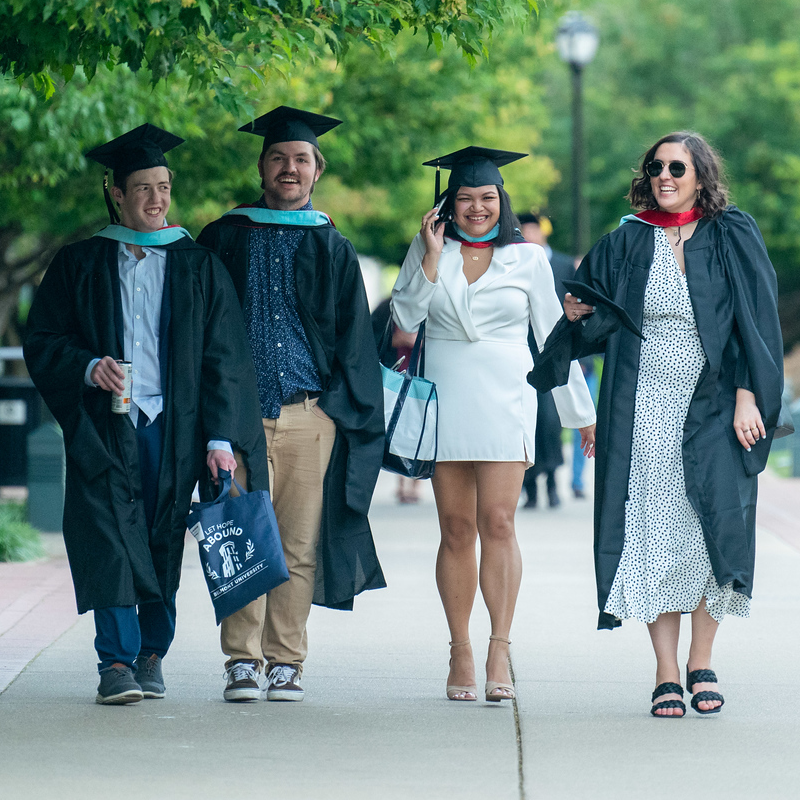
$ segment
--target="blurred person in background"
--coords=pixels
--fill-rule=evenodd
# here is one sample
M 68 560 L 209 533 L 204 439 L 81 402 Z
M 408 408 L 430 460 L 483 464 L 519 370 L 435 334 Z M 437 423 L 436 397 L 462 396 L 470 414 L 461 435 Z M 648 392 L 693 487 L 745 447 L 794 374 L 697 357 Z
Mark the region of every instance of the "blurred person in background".
M 523 483 L 526 494 L 525 508 L 535 508 L 538 500 L 537 480 L 540 475 L 545 475 L 548 504 L 551 508 L 558 507 L 561 502 L 558 494 L 556 480 L 556 469 L 564 463 L 561 437 L 562 425 L 551 394 L 538 392 L 537 397 L 538 402 L 536 432 L 536 456 L 534 465 L 526 471 Z M 555 290 L 562 304 L 566 291 L 561 280 L 574 277 L 575 263 L 570 256 L 552 249 L 547 242 L 552 230 L 552 225 L 547 217 L 531 211 L 519 214 L 520 232 L 527 241 L 540 245 L 544 250 L 553 272 Z M 581 461 L 585 458 L 582 451 L 580 430 L 573 431 Z M 529 345 L 533 353 L 537 352 L 536 342 L 529 331 Z

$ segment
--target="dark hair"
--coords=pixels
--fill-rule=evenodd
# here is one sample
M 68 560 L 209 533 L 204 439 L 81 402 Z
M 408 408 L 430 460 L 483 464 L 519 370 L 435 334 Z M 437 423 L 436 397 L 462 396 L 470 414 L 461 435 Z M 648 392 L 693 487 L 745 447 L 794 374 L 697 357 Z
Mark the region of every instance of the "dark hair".
M 130 176 L 139 170 L 130 171 L 120 170 L 115 170 L 112 176 L 113 186 L 119 188 L 122 193 L 126 195 L 127 189 L 127 182 Z M 170 183 L 172 183 L 174 176 L 173 171 L 167 167 L 168 174 Z
M 695 204 L 701 208 L 707 217 L 712 218 L 719 216 L 728 205 L 728 188 L 726 184 L 723 165 L 720 156 L 701 135 L 690 131 L 672 132 L 658 140 L 643 156 L 627 197 L 633 207 L 644 210 L 657 209 L 658 205 L 653 194 L 649 177 L 644 170 L 645 165 L 652 161 L 658 148 L 664 143 L 677 143 L 683 145 L 690 153 L 698 181 L 702 186 Z
M 517 215 L 517 221 L 522 225 L 531 224 L 540 225 L 540 216 L 532 212 L 524 212 Z
M 515 241 L 517 237 L 517 229 L 520 224 L 513 212 L 509 195 L 501 185 L 496 185 L 500 201 L 499 226 L 499 233 L 493 241 L 495 246 L 500 247 L 507 245 Z M 445 234 L 455 236 L 456 232 L 453 226 L 455 199 L 458 190 L 447 191 L 440 213 L 440 218 L 448 219 L 448 224 L 445 230 Z

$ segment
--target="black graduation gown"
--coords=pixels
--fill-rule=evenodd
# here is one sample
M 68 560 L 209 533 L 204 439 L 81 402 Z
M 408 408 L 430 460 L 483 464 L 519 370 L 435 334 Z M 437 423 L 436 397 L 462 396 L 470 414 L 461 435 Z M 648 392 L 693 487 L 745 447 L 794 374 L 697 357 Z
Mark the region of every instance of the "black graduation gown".
M 549 261 L 553 272 L 555 289 L 559 299 L 563 302 L 566 291 L 562 281 L 566 279 L 574 279 L 575 275 L 575 261 L 572 256 L 553 250 L 551 253 Z
M 299 315 L 317 365 L 323 388 L 318 405 L 336 422 L 337 434 L 323 488 L 323 509 L 313 603 L 331 608 L 352 609 L 353 598 L 362 591 L 386 587 L 367 516 L 382 460 L 384 444 L 383 389 L 367 300 L 354 247 L 331 224 L 307 227 L 295 255 L 294 265 Z M 203 230 L 197 240 L 217 252 L 228 268 L 243 308 L 246 296 L 250 258 L 250 230 L 275 226 L 257 223 L 244 216 L 230 215 L 213 222 Z
M 561 438 L 562 426 L 554 400 L 550 392 L 537 392 L 537 417 L 535 437 L 535 463 L 526 473 L 526 482 L 540 474 L 552 472 L 564 463 Z M 574 258 L 563 253 L 551 249 L 549 261 L 553 273 L 555 289 L 561 303 L 563 303 L 566 290 L 561 282 L 565 279 L 573 279 L 575 274 Z M 530 330 L 529 332 L 529 344 L 535 360 L 538 355 L 538 350 Z
M 752 593 L 755 549 L 755 510 L 758 474 L 765 467 L 780 408 L 783 379 L 782 344 L 777 308 L 777 280 L 755 220 L 732 205 L 720 217 L 702 220 L 684 247 L 687 281 L 698 330 L 707 359 L 690 404 L 684 428 L 682 448 L 687 497 L 699 516 L 715 578 L 720 586 L 732 582 L 735 590 L 748 596 Z M 594 545 L 600 628 L 615 628 L 621 622 L 603 611 L 620 560 L 624 539 L 624 510 L 628 489 L 634 412 L 640 350 L 639 338 L 622 326 L 598 342 L 581 341 L 582 323 L 570 323 L 563 316 L 544 346 L 573 358 L 599 352 L 606 353 L 598 403 L 595 486 Z M 638 327 L 642 325 L 644 292 L 654 254 L 654 228 L 643 223 L 630 221 L 599 240 L 582 262 L 575 278 L 594 287 L 624 308 Z M 748 452 L 737 442 L 733 426 L 737 386 L 753 391 L 768 434 Z M 552 360 L 542 359 L 543 368 L 551 379 Z M 535 371 L 532 381 L 538 388 L 549 385 L 536 380 Z
M 142 499 L 136 435 L 129 416 L 111 413 L 111 394 L 84 384 L 85 369 L 94 357 L 123 358 L 121 302 L 116 241 L 95 237 L 63 248 L 56 254 L 37 292 L 29 314 L 24 352 L 29 374 L 63 430 L 66 455 L 66 485 L 63 531 L 80 614 L 94 608 L 135 605 L 170 597 L 178 589 L 187 515 L 195 482 L 204 477 L 207 441 L 226 438 L 244 454 L 251 489 L 268 489 L 267 462 L 255 375 L 241 311 L 228 273 L 214 254 L 187 237 L 168 245 L 161 322 L 161 354 L 164 429 L 159 493 L 153 528 L 148 533 Z

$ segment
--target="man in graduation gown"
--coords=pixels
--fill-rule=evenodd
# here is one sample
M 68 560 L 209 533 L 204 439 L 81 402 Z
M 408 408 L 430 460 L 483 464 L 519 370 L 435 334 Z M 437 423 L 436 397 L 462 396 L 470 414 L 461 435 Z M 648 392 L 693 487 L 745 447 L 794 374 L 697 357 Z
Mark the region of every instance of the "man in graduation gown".
M 356 252 L 325 215 L 313 209 L 310 196 L 325 166 L 316 138 L 339 124 L 338 120 L 282 106 L 239 129 L 265 138 L 258 166 L 264 192 L 258 203 L 238 207 L 205 228 L 198 240 L 218 253 L 230 272 L 244 311 L 259 387 L 264 430 L 268 446 L 272 498 L 291 579 L 221 623 L 221 646 L 227 657 L 226 701 L 257 700 L 260 696 L 258 673 L 267 672 L 266 695 L 269 700 L 300 701 L 305 696 L 300 681 L 308 648 L 306 625 L 312 602 L 332 608 L 351 609 L 356 593 L 385 586 L 366 515 L 384 454 L 383 391 L 366 296 Z
M 184 141 L 148 123 L 86 155 L 114 170 L 114 186 L 104 191 L 113 223 L 91 238 L 62 248 L 49 266 L 29 313 L 24 355 L 31 377 L 63 430 L 66 455 L 66 487 L 63 529 L 80 614 L 93 608 L 101 679 L 96 700 L 102 704 L 124 704 L 165 695 L 161 664 L 175 632 L 175 597 L 179 582 L 185 527 L 193 489 L 208 467 L 216 480 L 217 470 L 236 468 L 232 449 L 241 450 L 251 488 L 266 488 L 268 479 L 255 378 L 242 317 L 230 276 L 215 254 L 194 242 L 183 228 L 165 226 L 173 178 L 163 153 Z M 131 362 L 132 380 L 130 414 L 112 413 L 112 395 L 122 395 L 123 375 L 116 360 Z
M 684 247 L 687 280 L 698 331 L 707 360 L 690 403 L 683 433 L 683 462 L 687 495 L 699 517 L 714 575 L 719 586 L 733 582 L 733 590 L 751 597 L 755 554 L 755 515 L 758 473 L 764 470 L 780 410 L 783 379 L 781 331 L 778 322 L 776 277 L 755 220 L 732 205 L 716 219 L 703 218 Z M 654 254 L 654 228 L 634 215 L 595 245 L 580 266 L 575 278 L 590 287 L 594 296 L 582 297 L 583 303 L 595 303 L 596 312 L 586 320 L 571 321 L 562 316 L 550 336 L 529 380 L 539 391 L 564 383 L 569 360 L 593 353 L 606 353 L 599 395 L 595 484 L 595 560 L 600 628 L 614 628 L 622 623 L 603 611 L 622 554 L 640 348 L 636 328 L 642 326 L 645 289 Z M 746 451 L 739 442 L 733 424 L 737 388 L 753 391 L 767 434 Z

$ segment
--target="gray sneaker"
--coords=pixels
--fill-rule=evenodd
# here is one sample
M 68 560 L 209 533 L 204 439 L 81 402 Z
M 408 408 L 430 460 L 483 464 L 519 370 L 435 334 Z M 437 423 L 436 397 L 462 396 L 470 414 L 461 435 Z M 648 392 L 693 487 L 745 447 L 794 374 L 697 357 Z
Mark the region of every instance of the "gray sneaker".
M 143 699 L 142 689 L 136 681 L 131 668 L 121 664 L 115 664 L 110 667 L 100 671 L 100 680 L 96 702 L 100 704 L 122 705 L 139 702 Z
M 304 691 L 299 684 L 300 678 L 299 670 L 294 665 L 280 664 L 273 664 L 267 678 L 267 700 L 272 701 L 302 701 L 304 697 Z
M 145 699 L 157 699 L 164 698 L 165 694 L 165 686 L 162 671 L 162 659 L 155 654 L 148 657 L 141 654 L 137 657 L 135 664 L 136 668 L 135 679 L 140 686 Z
M 261 689 L 258 682 L 258 663 L 253 661 L 239 660 L 231 663 L 226 670 L 227 683 L 223 696 L 226 701 L 237 702 L 259 700 L 261 696 Z

